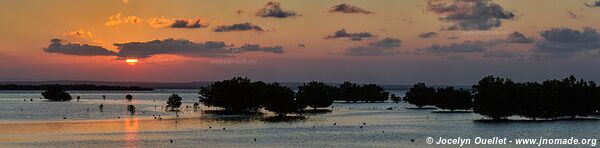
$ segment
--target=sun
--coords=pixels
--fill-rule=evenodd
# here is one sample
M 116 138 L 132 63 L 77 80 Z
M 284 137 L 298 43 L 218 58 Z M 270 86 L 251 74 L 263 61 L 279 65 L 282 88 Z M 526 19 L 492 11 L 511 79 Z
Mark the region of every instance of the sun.
M 135 65 L 140 61 L 137 59 L 129 59 L 129 58 L 124 61 L 129 65 Z

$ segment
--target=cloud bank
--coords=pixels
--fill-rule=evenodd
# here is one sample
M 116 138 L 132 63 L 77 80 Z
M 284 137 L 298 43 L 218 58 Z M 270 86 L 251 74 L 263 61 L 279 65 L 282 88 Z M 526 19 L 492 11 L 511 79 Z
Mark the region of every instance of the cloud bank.
M 283 53 L 283 47 L 279 46 L 265 47 L 255 44 L 246 44 L 240 47 L 235 47 L 232 45 L 227 45 L 226 43 L 218 41 L 194 42 L 183 39 L 166 39 L 162 40 L 156 40 L 145 42 L 116 43 L 114 44 L 120 51 L 116 54 L 120 57 L 126 57 L 145 58 L 159 54 L 170 54 L 188 57 L 230 57 L 234 54 L 249 52 L 267 52 L 280 54 Z
M 50 45 L 46 48 L 42 49 L 46 52 L 51 53 L 55 53 L 68 55 L 85 56 L 112 56 L 116 54 L 115 52 L 111 51 L 100 46 L 97 46 L 85 44 L 78 44 L 68 43 L 64 40 L 60 39 L 52 39 Z
M 120 59 L 127 58 L 147 58 L 154 55 L 165 54 L 187 57 L 205 57 L 214 58 L 231 57 L 237 54 L 249 52 L 262 52 L 278 54 L 284 54 L 283 47 L 279 46 L 270 46 L 266 47 L 256 44 L 247 44 L 237 47 L 233 45 L 229 45 L 220 41 L 195 42 L 184 39 L 170 39 L 158 40 L 143 42 L 116 43 L 112 45 L 117 46 L 118 52 L 114 52 L 103 47 L 84 44 L 77 44 L 67 43 L 60 39 L 52 39 L 50 45 L 43 51 L 50 53 L 56 53 L 68 55 L 87 56 L 116 56 Z

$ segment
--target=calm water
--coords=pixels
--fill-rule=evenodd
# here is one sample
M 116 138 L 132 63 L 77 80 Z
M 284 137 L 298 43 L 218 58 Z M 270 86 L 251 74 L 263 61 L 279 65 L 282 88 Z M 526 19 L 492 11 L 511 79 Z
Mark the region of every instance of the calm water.
M 80 102 L 73 100 L 69 102 L 50 102 L 40 99 L 40 91 L 0 91 L 0 131 L 0 147 L 165 147 L 169 146 L 184 147 L 433 147 L 443 147 L 443 145 L 429 145 L 424 142 L 427 137 L 466 138 L 484 137 L 531 138 L 545 137 L 550 138 L 600 138 L 600 121 L 594 120 L 562 121 L 516 121 L 496 123 L 477 121 L 481 116 L 471 113 L 431 113 L 437 110 L 409 109 L 411 105 L 400 103 L 334 103 L 332 111 L 328 113 L 308 114 L 303 118 L 282 122 L 275 122 L 269 119 L 273 114 L 255 115 L 219 115 L 202 112 L 211 109 L 201 105 L 200 110 L 186 109 L 180 113 L 177 119 L 174 112 L 165 112 L 160 108 L 166 104 L 166 98 L 174 92 L 183 97 L 184 107 L 198 101 L 197 90 L 158 90 L 143 92 L 104 91 L 70 91 L 72 97 L 81 96 Z M 136 105 L 137 111 L 135 115 L 130 115 L 125 108 L 129 104 Z M 589 147 L 589 145 L 554 145 L 554 147 Z M 133 94 L 134 100 L 129 102 L 124 99 L 125 94 Z M 164 120 L 154 120 L 152 115 L 161 115 Z M 536 147 L 531 145 L 526 146 L 504 145 L 503 147 Z M 98 108 L 99 104 L 104 104 L 104 112 L 99 112 Z M 402 97 L 405 91 L 391 91 Z M 465 147 L 490 147 L 488 146 L 468 145 Z M 102 100 L 102 95 L 106 95 L 106 100 Z M 173 144 L 168 140 L 174 140 Z

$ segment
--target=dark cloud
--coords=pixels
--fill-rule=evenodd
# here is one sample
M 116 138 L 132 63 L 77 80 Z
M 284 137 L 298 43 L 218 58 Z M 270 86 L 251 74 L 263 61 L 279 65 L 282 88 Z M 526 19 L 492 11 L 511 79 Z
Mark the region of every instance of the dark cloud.
M 366 14 L 370 14 L 373 12 L 368 11 L 354 5 L 346 4 L 347 3 L 343 3 L 338 5 L 333 6 L 330 8 L 330 12 L 345 13 L 357 13 Z
M 598 52 L 600 48 L 600 36 L 596 29 L 585 27 L 582 31 L 568 28 L 554 28 L 547 30 L 541 32 L 540 35 L 545 39 L 536 43 L 534 49 L 531 50 L 535 55 L 535 56 L 543 58 L 546 57 L 567 57 L 578 54 L 582 54 Z
M 114 56 L 116 53 L 102 47 L 98 46 L 91 45 L 85 44 L 81 44 L 65 43 L 67 42 L 61 39 L 52 39 L 50 45 L 46 48 L 44 48 L 44 51 L 50 53 L 56 53 L 69 55 L 86 56 Z
M 422 38 L 432 38 L 437 36 L 438 34 L 435 32 L 426 32 L 419 34 L 419 37 Z
M 485 52 L 487 47 L 495 45 L 499 43 L 500 42 L 493 40 L 495 41 L 465 41 L 461 43 L 454 43 L 445 45 L 435 44 L 431 46 L 423 48 L 419 48 L 415 50 L 422 52 L 426 54 L 442 55 L 458 53 L 478 53 Z
M 374 35 L 368 32 L 364 32 L 352 33 L 348 32 L 344 29 L 342 29 L 335 32 L 331 35 L 328 35 L 323 38 L 325 39 L 329 39 L 344 38 L 348 38 L 353 41 L 362 41 L 363 38 L 370 38 L 374 36 Z
M 487 30 L 493 28 L 500 27 L 502 23 L 502 20 L 509 20 L 515 18 L 515 14 L 513 12 L 507 11 L 501 6 L 488 0 L 429 0 L 427 7 L 428 11 L 441 15 L 439 19 L 443 21 L 450 22 L 454 24 L 447 27 L 446 30 Z
M 266 7 L 257 10 L 256 15 L 256 16 L 265 17 L 284 18 L 298 16 L 300 15 L 295 12 L 291 11 L 285 11 L 283 10 L 278 2 L 269 2 L 264 6 Z
M 304 45 L 306 44 L 301 43 L 300 44 L 299 42 L 298 47 L 303 48 L 307 47 Z
M 535 40 L 526 37 L 526 36 L 519 32 L 515 32 L 508 34 L 508 35 L 505 40 L 508 43 L 533 43 L 534 41 Z
M 174 22 L 169 26 L 172 28 L 200 28 L 204 26 L 200 23 L 200 19 L 193 20 L 185 19 L 176 19 L 178 20 L 174 20 Z
M 353 47 L 345 49 L 342 55 L 357 56 L 375 56 L 392 55 L 396 53 L 396 49 L 400 47 L 402 42 L 400 39 L 392 38 L 385 38 L 380 40 L 369 43 L 367 45 L 363 46 Z
M 600 0 L 599 0 L 597 1 L 596 1 L 590 4 L 591 3 L 585 3 L 586 6 L 591 7 L 600 7 Z
M 238 23 L 240 24 L 224 25 L 218 26 L 213 29 L 214 32 L 223 32 L 240 31 L 248 31 L 253 30 L 259 32 L 265 31 L 259 26 L 248 23 Z
M 483 54 L 482 56 L 485 58 L 501 58 L 510 59 L 514 58 L 522 56 L 521 55 L 515 52 L 509 51 L 511 50 L 500 49 L 498 50 L 488 51 Z
M 144 42 L 117 43 L 113 45 L 118 46 L 119 52 L 116 54 L 120 57 L 126 57 L 145 58 L 159 54 L 170 54 L 191 57 L 229 57 L 234 55 L 232 54 L 237 54 L 247 52 L 267 52 L 280 54 L 284 52 L 282 46 L 262 47 L 260 45 L 252 44 L 247 44 L 240 47 L 234 47 L 223 42 L 214 41 L 198 42 L 198 43 L 183 39 L 166 39 L 164 40 L 156 40 Z
M 284 48 L 280 46 L 262 47 L 260 45 L 254 44 L 245 44 L 240 47 L 236 48 L 230 48 L 231 53 L 235 53 L 254 52 L 268 52 L 273 53 L 280 54 L 284 53 L 283 49 Z

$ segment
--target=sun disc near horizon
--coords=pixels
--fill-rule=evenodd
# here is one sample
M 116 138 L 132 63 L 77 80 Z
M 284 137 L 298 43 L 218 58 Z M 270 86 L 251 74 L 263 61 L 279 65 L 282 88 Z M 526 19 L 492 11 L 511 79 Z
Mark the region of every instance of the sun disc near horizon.
M 135 65 L 140 61 L 137 59 L 131 59 L 129 58 L 124 61 L 129 65 Z

